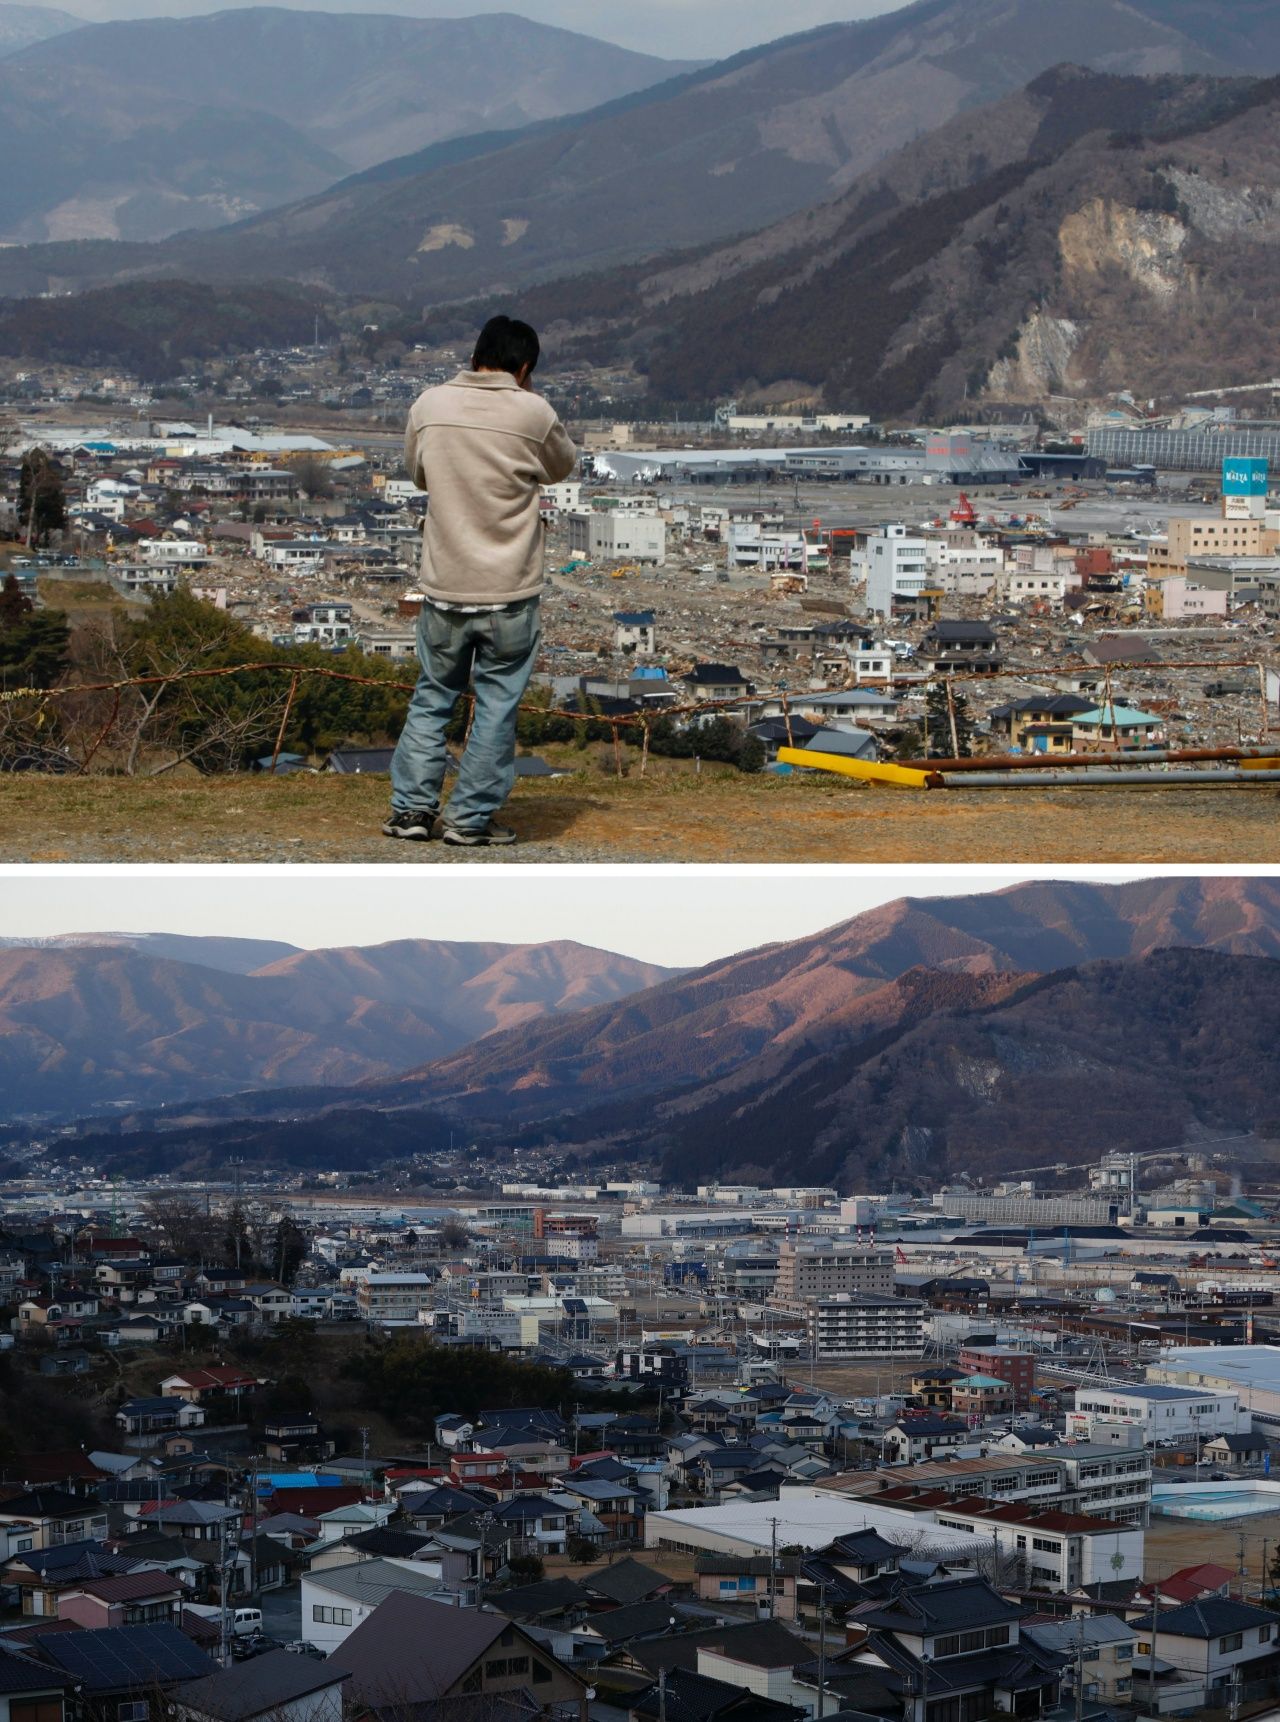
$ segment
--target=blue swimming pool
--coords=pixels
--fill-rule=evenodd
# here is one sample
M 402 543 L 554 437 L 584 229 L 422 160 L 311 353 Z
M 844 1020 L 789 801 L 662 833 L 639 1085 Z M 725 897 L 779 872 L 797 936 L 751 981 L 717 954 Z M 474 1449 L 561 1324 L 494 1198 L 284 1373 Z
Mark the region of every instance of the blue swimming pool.
M 1152 1511 L 1166 1516 L 1205 1521 L 1220 1521 L 1280 1512 L 1280 1483 L 1259 1480 L 1201 1485 L 1156 1485 L 1152 1492 Z

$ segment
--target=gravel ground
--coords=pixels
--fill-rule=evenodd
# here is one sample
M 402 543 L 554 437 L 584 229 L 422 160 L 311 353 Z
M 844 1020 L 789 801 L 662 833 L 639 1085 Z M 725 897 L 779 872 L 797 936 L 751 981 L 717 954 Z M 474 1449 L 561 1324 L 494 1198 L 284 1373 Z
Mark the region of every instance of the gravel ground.
M 592 775 L 519 785 L 506 815 L 521 837 L 513 849 L 473 850 L 386 840 L 378 830 L 387 805 L 384 780 L 302 775 L 285 778 L 52 779 L 26 775 L 0 782 L 0 861 L 40 863 L 328 863 L 434 865 L 689 863 L 1099 863 L 1274 864 L 1280 860 L 1280 794 L 1271 788 L 1168 791 L 1068 790 L 947 794 L 707 773 L 700 777 L 619 780 Z

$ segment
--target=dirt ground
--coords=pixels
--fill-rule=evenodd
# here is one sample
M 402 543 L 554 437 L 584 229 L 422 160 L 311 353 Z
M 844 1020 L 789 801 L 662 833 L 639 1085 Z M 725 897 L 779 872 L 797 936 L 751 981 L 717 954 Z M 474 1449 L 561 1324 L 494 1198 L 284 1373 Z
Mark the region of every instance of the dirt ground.
M 1269 1567 L 1280 1554 L 1280 1514 L 1252 1515 L 1236 1521 L 1219 1523 L 1154 1516 L 1146 1532 L 1144 1569 L 1146 1578 L 1164 1577 L 1186 1566 L 1211 1561 L 1238 1572 L 1242 1553 L 1249 1589 L 1261 1586 L 1264 1556 Z
M 618 780 L 594 770 L 571 778 L 518 784 L 507 813 L 521 840 L 514 849 L 480 851 L 388 841 L 378 831 L 387 805 L 386 779 L 319 776 L 154 779 L 10 777 L 0 782 L 0 861 L 51 863 L 153 862 L 302 863 L 854 863 L 1273 863 L 1280 859 L 1280 795 L 1271 789 L 998 791 L 963 795 L 713 773 Z

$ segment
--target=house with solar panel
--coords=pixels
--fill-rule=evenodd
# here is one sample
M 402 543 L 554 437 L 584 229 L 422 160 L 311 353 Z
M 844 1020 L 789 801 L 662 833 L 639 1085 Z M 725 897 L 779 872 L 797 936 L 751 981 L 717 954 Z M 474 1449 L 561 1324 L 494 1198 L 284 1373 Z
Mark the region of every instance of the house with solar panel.
M 169 1722 L 168 1695 L 175 1686 L 214 1674 L 218 1665 L 175 1624 L 163 1623 L 42 1634 L 31 1646 L 32 1655 L 75 1689 L 78 1722 Z

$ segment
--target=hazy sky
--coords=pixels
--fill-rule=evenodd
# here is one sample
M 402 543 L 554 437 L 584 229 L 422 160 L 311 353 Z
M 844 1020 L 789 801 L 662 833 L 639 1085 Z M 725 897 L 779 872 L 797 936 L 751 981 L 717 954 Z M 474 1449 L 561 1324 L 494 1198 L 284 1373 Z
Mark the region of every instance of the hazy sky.
M 305 947 L 366 944 L 411 937 L 525 943 L 567 938 L 672 966 L 693 966 L 766 942 L 806 935 L 900 896 L 953 895 L 1001 888 L 1035 875 L 1033 869 L 948 867 L 883 874 L 836 868 L 635 869 L 619 870 L 484 866 L 342 870 L 224 867 L 170 869 L 61 867 L 43 873 L 20 867 L 0 869 L 0 937 L 110 931 L 152 931 L 277 939 Z M 1106 883 L 1145 876 L 1155 869 L 1061 867 L 1052 876 Z M 1160 870 L 1205 873 L 1216 869 L 1189 868 Z
M 794 0 L 782 8 L 773 0 L 342 0 L 231 0 L 232 4 L 279 3 L 308 9 L 451 17 L 510 11 L 546 24 L 576 30 L 644 52 L 677 59 L 717 59 L 754 45 L 824 24 L 866 17 L 897 9 L 907 0 Z M 60 0 L 65 9 L 90 21 L 129 17 L 201 14 L 226 9 L 227 0 Z

